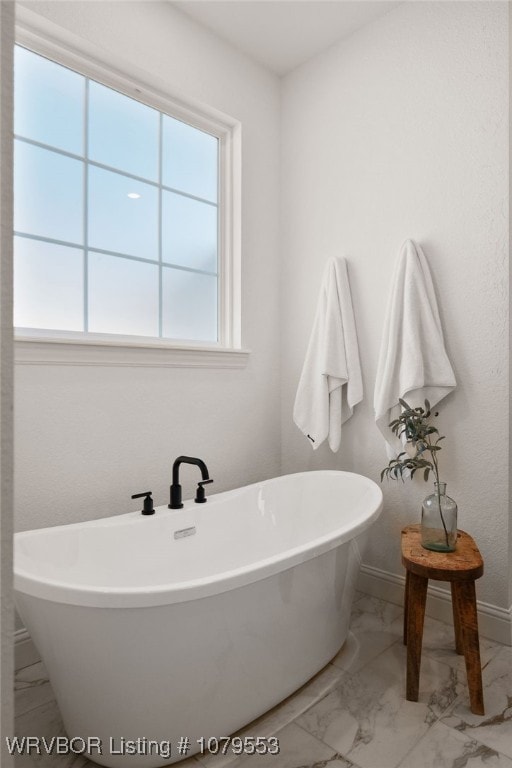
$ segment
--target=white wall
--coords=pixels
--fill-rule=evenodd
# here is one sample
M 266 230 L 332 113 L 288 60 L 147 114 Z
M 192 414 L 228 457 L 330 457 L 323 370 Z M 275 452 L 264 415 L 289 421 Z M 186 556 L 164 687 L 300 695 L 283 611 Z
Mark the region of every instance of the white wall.
M 12 411 L 13 395 L 12 332 L 12 97 L 12 75 L 13 71 L 12 44 L 14 29 L 14 16 L 12 3 L 0 3 L 0 253 L 1 257 L 0 270 L 0 693 L 0 764 L 8 768 L 14 764 L 7 750 L 6 737 L 12 735 L 14 722 L 12 677 L 14 664 L 12 640 L 14 617 L 12 594 L 12 541 L 13 515 L 12 511 L 13 475 L 12 447 L 13 427 Z
M 439 459 L 449 492 L 459 503 L 459 526 L 474 535 L 485 559 L 485 575 L 478 585 L 478 598 L 505 610 L 512 600 L 508 592 L 508 317 L 507 247 L 508 243 L 508 62 L 507 3 L 413 2 L 404 4 L 290 74 L 283 83 L 282 128 L 282 297 L 282 472 L 321 467 L 341 468 L 361 472 L 378 481 L 380 471 L 387 462 L 383 444 L 373 420 L 373 392 L 382 326 L 392 268 L 402 241 L 411 237 L 423 245 L 434 277 L 448 351 L 458 379 L 458 389 L 441 403 L 438 425 L 447 437 Z M 292 421 L 293 400 L 311 326 L 321 275 L 327 257 L 344 254 L 348 260 L 364 378 L 365 400 L 344 428 L 342 449 L 334 456 L 325 445 L 314 453 Z M 372 534 L 365 563 L 388 574 L 401 575 L 399 531 L 404 524 L 419 521 L 421 501 L 431 486 L 416 478 L 414 483 L 384 483 L 385 509 Z
M 280 453 L 278 337 L 276 331 L 279 322 L 278 267 L 279 80 L 165 3 L 109 2 L 41 2 L 20 4 L 76 35 L 77 44 L 91 48 L 96 56 L 144 71 L 146 81 L 154 76 L 167 83 L 170 94 L 185 94 L 242 121 L 243 141 L 242 173 L 243 345 L 252 351 L 247 368 L 240 370 L 42 366 L 18 365 L 16 372 L 16 524 L 18 530 L 116 514 L 139 506 L 129 498 L 132 493 L 152 489 L 156 504 L 168 503 L 172 459 L 183 453 L 204 458 L 215 481 L 211 493 L 278 474 Z M 185 499 L 194 493 L 197 470 L 186 466 L 182 471 Z
M 509 10 L 509 22 L 508 26 L 509 38 L 509 151 L 509 206 L 508 210 L 509 220 L 509 255 L 511 251 L 512 239 L 512 232 L 510 228 L 510 222 L 512 219 L 512 197 L 510 194 L 510 179 L 512 179 L 512 154 L 510 150 L 512 135 L 511 131 L 512 121 L 512 58 L 511 54 L 512 48 L 512 19 Z M 512 488 L 512 457 L 510 454 L 510 446 L 512 438 L 512 411 L 509 409 L 509 586 L 510 618 L 511 622 L 510 635 L 510 642 L 512 646 L 512 506 L 510 496 L 510 491 Z M 512 347 L 512 330 L 510 321 L 512 304 L 512 273 L 509 267 L 509 351 Z M 512 381 L 512 355 L 509 354 L 509 388 Z

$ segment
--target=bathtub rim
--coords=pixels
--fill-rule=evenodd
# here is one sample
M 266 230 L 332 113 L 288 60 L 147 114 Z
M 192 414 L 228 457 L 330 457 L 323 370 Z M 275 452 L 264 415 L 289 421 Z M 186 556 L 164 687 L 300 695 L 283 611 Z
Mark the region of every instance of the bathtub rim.
M 368 511 L 351 522 L 350 527 L 345 524 L 323 536 L 254 563 L 210 576 L 173 584 L 148 585 L 140 587 L 84 586 L 68 585 L 55 579 L 39 578 L 14 566 L 14 591 L 52 602 L 96 608 L 129 608 L 152 607 L 192 601 L 232 590 L 280 573 L 331 550 L 357 537 L 371 526 L 381 513 L 383 502 L 383 495 L 379 486 L 371 479 L 358 473 L 336 470 L 312 470 L 307 472 L 291 473 L 216 494 L 212 497 L 219 501 L 240 491 L 287 477 L 298 477 L 312 474 L 345 475 L 356 476 L 364 480 L 373 493 Z M 109 520 L 119 521 L 140 513 L 128 513 L 52 527 L 59 530 L 72 527 L 95 526 Z M 29 536 L 53 529 L 48 527 L 16 533 L 14 538 L 20 541 Z M 194 508 L 194 501 L 185 501 L 184 510 Z M 170 512 L 164 505 L 155 509 Z

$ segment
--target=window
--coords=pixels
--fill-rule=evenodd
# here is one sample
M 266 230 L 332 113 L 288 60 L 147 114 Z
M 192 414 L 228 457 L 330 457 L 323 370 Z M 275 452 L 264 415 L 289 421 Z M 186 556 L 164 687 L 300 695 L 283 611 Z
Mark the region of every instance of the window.
M 229 157 L 226 149 L 230 136 L 230 126 L 209 125 L 206 116 L 193 114 L 190 123 L 182 117 L 183 109 L 173 109 L 158 98 L 132 98 L 119 90 L 21 46 L 15 48 L 14 323 L 23 335 L 112 340 L 132 338 L 228 347 L 237 346 L 233 306 L 233 270 L 230 232 Z

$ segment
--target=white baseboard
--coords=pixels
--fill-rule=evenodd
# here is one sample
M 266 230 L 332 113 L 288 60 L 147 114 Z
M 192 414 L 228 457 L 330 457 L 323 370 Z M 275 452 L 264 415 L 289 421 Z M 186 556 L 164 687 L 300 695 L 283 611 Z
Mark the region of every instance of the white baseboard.
M 395 574 L 363 564 L 360 571 L 358 582 L 358 590 L 369 595 L 383 599 L 399 605 L 403 605 L 403 601 L 405 582 L 405 576 Z M 508 609 L 503 608 L 477 600 L 479 631 L 482 636 L 506 645 L 512 645 L 512 606 Z M 452 615 L 451 594 L 450 590 L 436 585 L 429 585 L 426 610 L 427 615 L 445 622 L 452 622 Z
M 40 661 L 40 657 L 26 629 L 23 628 L 16 631 L 14 637 L 15 669 L 16 671 Z

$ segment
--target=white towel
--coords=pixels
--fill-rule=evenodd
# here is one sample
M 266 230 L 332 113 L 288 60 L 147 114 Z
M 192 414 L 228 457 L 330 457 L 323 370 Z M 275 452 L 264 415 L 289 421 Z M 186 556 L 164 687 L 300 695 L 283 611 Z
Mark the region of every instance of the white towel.
M 362 381 L 357 340 L 351 295 L 345 259 L 332 258 L 327 263 L 320 292 L 316 314 L 298 387 L 293 412 L 294 421 L 311 442 L 313 449 L 317 449 L 327 437 L 331 451 L 336 452 L 340 445 L 342 424 L 352 415 L 354 406 L 362 400 Z
M 401 397 L 412 407 L 424 406 L 424 400 L 428 399 L 432 407 L 456 387 L 454 373 L 445 349 L 439 313 L 429 268 L 422 248 L 408 239 L 402 246 L 395 268 L 389 297 L 379 358 L 374 397 L 375 420 L 386 441 L 389 458 L 395 458 L 403 449 L 402 441 L 389 429 L 388 423 L 399 416 L 401 409 L 398 401 Z

